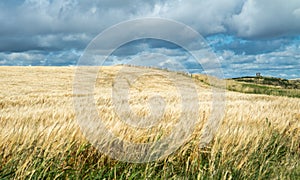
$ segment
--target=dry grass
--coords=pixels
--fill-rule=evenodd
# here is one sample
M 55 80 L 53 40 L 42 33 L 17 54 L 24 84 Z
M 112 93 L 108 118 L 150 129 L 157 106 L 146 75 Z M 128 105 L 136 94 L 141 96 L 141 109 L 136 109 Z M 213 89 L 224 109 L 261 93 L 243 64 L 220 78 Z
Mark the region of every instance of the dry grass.
M 295 179 L 299 177 L 300 167 L 299 163 L 300 159 L 300 99 L 275 96 L 244 94 L 233 92 L 227 92 L 225 118 L 214 139 L 204 150 L 198 148 L 203 123 L 210 116 L 212 95 L 209 86 L 195 80 L 199 97 L 200 107 L 194 111 L 199 112 L 199 121 L 189 142 L 169 156 L 155 162 L 142 164 L 127 163 L 115 161 L 102 154 L 92 147 L 82 134 L 75 119 L 75 111 L 73 105 L 73 96 L 72 87 L 75 68 L 67 67 L 0 67 L 0 79 L 1 83 L 0 104 L 0 178 L 15 178 L 19 179 L 32 178 L 97 178 L 101 179 L 156 178 L 172 178 L 176 179 L 186 177 L 193 179 L 203 179 L 210 178 L 215 179 L 246 178 L 284 178 Z M 157 70 L 148 70 L 150 74 L 145 74 L 130 85 L 129 104 L 136 116 L 143 117 L 149 115 L 150 110 L 147 104 L 152 95 L 160 95 L 165 98 L 166 106 L 166 111 L 156 128 L 146 130 L 126 126 L 118 117 L 113 107 L 112 94 L 112 88 L 122 87 L 122 84 L 116 85 L 114 79 L 121 67 L 105 67 L 101 69 L 101 76 L 98 77 L 94 93 L 99 115 L 111 130 L 116 134 L 126 140 L 134 142 L 141 142 L 156 141 L 157 131 L 162 129 L 164 135 L 168 135 L 181 113 L 181 103 L 180 96 L 173 84 L 167 77 L 171 76 L 177 78 L 179 83 L 185 84 L 183 75 Z M 139 68 L 132 68 L 130 73 L 135 73 Z

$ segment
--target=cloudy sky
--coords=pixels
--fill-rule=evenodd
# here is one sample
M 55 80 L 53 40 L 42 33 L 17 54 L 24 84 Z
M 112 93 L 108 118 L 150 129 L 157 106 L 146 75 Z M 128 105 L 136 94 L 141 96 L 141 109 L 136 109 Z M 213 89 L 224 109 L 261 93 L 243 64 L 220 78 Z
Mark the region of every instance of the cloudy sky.
M 220 59 L 225 77 L 231 77 L 253 75 L 258 71 L 265 75 L 286 78 L 300 78 L 300 0 L 294 0 L 184 0 L 91 0 L 87 1 L 81 0 L 11 0 L 9 1 L 0 1 L 0 65 L 51 65 L 55 66 L 68 65 L 76 65 L 85 48 L 93 38 L 104 30 L 117 23 L 127 20 L 146 17 L 159 17 L 172 19 L 185 24 L 195 29 L 203 36 L 214 52 Z M 195 73 L 199 66 L 191 61 L 188 53 L 178 46 L 167 42 L 149 39 L 132 42 L 115 51 L 108 62 L 112 63 L 130 63 L 133 59 L 142 58 L 146 61 L 150 59 L 165 59 L 158 64 L 162 66 L 172 61 L 178 61 Z

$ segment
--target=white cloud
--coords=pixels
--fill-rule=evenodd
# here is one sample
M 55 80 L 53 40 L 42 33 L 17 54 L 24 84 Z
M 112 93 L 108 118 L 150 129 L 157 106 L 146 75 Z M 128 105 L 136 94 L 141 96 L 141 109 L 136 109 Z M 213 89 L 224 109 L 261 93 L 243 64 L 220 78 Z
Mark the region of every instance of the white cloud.
M 237 0 L 212 0 L 208 1 L 202 0 L 191 0 L 189 1 L 167 1 L 168 8 L 161 13 L 160 14 L 161 17 L 167 17 L 175 19 L 183 22 L 191 26 L 196 29 L 204 35 L 216 33 L 225 32 L 227 31 L 226 23 L 231 16 L 239 9 L 243 1 Z
M 192 27 L 204 35 L 209 35 L 217 33 L 223 33 L 248 39 L 247 43 L 243 43 L 239 40 L 230 44 L 223 43 L 229 39 L 221 38 L 213 44 L 216 48 L 220 43 L 223 50 L 223 65 L 228 76 L 236 75 L 240 71 L 253 74 L 253 71 L 269 68 L 269 72 L 283 70 L 282 74 L 297 76 L 300 70 L 299 64 L 300 52 L 299 40 L 291 43 L 292 39 L 287 38 L 283 40 L 277 37 L 284 36 L 289 37 L 300 34 L 300 0 L 294 0 L 285 1 L 279 0 L 191 0 L 187 1 L 179 0 L 133 0 L 129 1 L 115 0 L 92 0 L 88 1 L 80 0 L 28 0 L 24 1 L 10 1 L 0 2 L 0 19 L 1 23 L 0 34 L 0 64 L 18 65 L 39 64 L 74 64 L 80 55 L 71 51 L 81 52 L 93 37 L 110 26 L 125 20 L 146 17 L 157 17 L 170 18 L 184 23 Z M 141 55 L 145 59 L 163 58 L 167 61 L 171 57 L 192 67 L 196 65 L 181 52 L 159 46 L 154 53 L 159 53 L 165 55 L 165 57 L 137 53 L 148 48 L 153 48 L 146 45 L 141 45 L 129 48 L 124 51 L 129 56 Z M 176 28 L 165 28 L 171 37 Z M 122 60 L 115 56 L 112 61 L 117 62 Z M 115 37 L 107 37 L 108 42 L 117 38 Z M 156 32 L 163 31 L 158 26 Z M 185 33 L 184 37 L 188 38 L 189 34 Z M 119 33 L 122 38 L 122 29 Z
M 300 18 L 300 8 L 296 9 L 293 11 L 293 14 L 297 17 L 295 18 Z
M 30 51 L 24 52 L 6 53 L 0 52 L 0 64 L 3 65 L 17 65 L 21 66 L 36 65 L 40 65 L 38 66 L 45 65 L 74 65 L 82 52 L 80 52 L 73 50 L 69 50 L 71 51 L 61 51 L 53 53 L 46 54 L 42 51 Z
M 297 15 L 298 10 L 300 7 L 300 0 L 290 0 L 286 2 L 279 0 L 247 0 L 243 6 L 241 12 L 238 14 L 233 14 L 232 18 L 229 23 L 231 27 L 239 36 L 246 37 L 272 37 L 280 35 L 286 35 L 296 33 L 300 33 L 300 16 Z
M 13 65 L 24 65 L 39 64 L 43 61 L 44 57 L 44 55 L 35 53 L 21 52 L 22 53 L 18 52 L 20 53 L 0 53 L 0 64 Z
M 300 47 L 297 45 L 291 45 L 280 50 L 268 53 L 254 55 L 236 54 L 231 51 L 224 51 L 221 55 L 224 59 L 223 58 L 222 63 L 224 74 L 228 77 L 232 77 L 252 75 L 256 72 L 260 72 L 264 75 L 274 76 L 277 77 L 300 77 Z M 282 74 L 286 74 L 285 76 Z
M 208 1 L 200 0 L 191 0 L 189 1 L 168 1 L 167 5 L 164 6 L 163 11 L 157 14 L 162 17 L 170 17 L 188 24 L 195 28 L 205 35 L 217 33 L 229 33 L 236 34 L 241 37 L 253 38 L 262 37 L 270 37 L 300 33 L 300 0 L 290 0 L 287 2 L 280 0 L 212 0 Z

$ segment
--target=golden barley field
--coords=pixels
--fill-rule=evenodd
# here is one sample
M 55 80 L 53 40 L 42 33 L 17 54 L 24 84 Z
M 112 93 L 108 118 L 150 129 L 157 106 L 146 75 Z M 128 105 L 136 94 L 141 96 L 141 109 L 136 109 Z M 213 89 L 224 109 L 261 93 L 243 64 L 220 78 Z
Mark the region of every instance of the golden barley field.
M 183 110 L 181 95 L 170 77 L 176 80 L 177 86 L 185 86 L 188 77 L 196 89 L 199 106 L 193 109 L 191 114 L 199 114 L 191 136 L 179 149 L 167 156 L 153 162 L 143 163 L 134 163 L 118 161 L 97 150 L 83 134 L 76 120 L 73 88 L 74 78 L 76 67 L 0 67 L 0 179 L 151 179 L 273 179 L 277 178 L 296 179 L 300 177 L 300 99 L 288 97 L 248 94 L 226 91 L 226 96 L 224 118 L 211 142 L 203 148 L 199 148 L 204 125 L 212 114 L 212 90 L 208 85 L 179 73 L 139 67 L 126 67 L 126 74 L 132 74 L 146 71 L 132 82 L 116 81 L 123 66 L 101 67 L 94 87 L 93 94 L 98 115 L 103 121 L 108 129 L 122 139 L 136 143 L 155 142 L 159 134 L 161 139 L 170 135 Z M 155 106 L 165 105 L 164 112 L 158 122 L 152 128 L 139 128 L 126 125 L 120 118 L 134 116 L 140 118 L 150 116 L 151 112 L 149 105 L 152 99 Z M 122 94 L 112 93 L 114 88 L 128 90 L 128 100 Z M 124 111 L 122 104 L 126 99 L 132 114 Z M 155 99 L 158 95 L 165 100 L 159 104 L 155 104 Z M 148 119 L 155 121 L 160 111 L 154 111 L 154 116 Z M 195 102 L 195 96 L 188 96 L 185 100 Z M 184 121 L 189 124 L 189 117 Z M 181 134 L 176 139 L 180 140 Z

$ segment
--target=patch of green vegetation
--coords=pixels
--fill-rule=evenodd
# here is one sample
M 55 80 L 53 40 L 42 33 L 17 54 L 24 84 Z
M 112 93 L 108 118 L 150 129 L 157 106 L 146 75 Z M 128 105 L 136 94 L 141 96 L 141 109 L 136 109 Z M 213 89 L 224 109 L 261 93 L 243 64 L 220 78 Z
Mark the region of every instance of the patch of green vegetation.
M 44 150 L 37 147 L 30 147 L 21 151 L 16 152 L 9 157 L 5 157 L 0 153 L 0 179 L 7 179 L 19 178 L 24 179 L 125 179 L 180 179 L 184 178 L 191 179 L 269 179 L 297 179 L 300 174 L 300 153 L 298 148 L 299 144 L 295 144 L 289 136 L 274 130 L 270 136 L 260 140 L 260 146 L 254 147 L 250 144 L 239 150 L 230 152 L 225 155 L 221 145 L 214 147 L 220 147 L 213 150 L 211 146 L 203 150 L 198 149 L 192 143 L 176 152 L 168 157 L 156 162 L 140 164 L 120 162 L 111 159 L 97 151 L 89 144 L 77 144 L 75 143 L 63 152 L 51 155 Z M 245 157 L 249 158 L 241 165 L 241 161 Z M 232 144 L 229 148 L 235 149 L 234 144 Z
M 257 84 L 264 85 L 274 86 L 283 88 L 284 89 L 300 89 L 300 81 L 298 80 L 289 80 L 280 78 L 270 77 L 266 77 L 262 76 L 258 77 L 253 77 L 247 76 L 249 77 L 232 78 L 232 80 L 238 81 L 241 82 L 245 82 Z
M 272 87 L 265 86 L 253 84 L 248 84 L 244 83 L 239 86 L 235 85 L 228 85 L 227 88 L 228 90 L 240 92 L 246 93 L 259 94 L 263 94 L 280 96 L 284 96 L 300 98 L 300 92 L 299 90 L 287 89 L 272 88 Z
M 256 94 L 262 94 L 280 96 L 285 96 L 289 97 L 300 98 L 300 81 L 298 80 L 287 80 L 278 78 L 268 77 L 240 77 L 242 78 L 237 78 L 227 79 L 226 82 L 226 89 L 232 91 L 245 93 Z M 209 79 L 206 75 L 194 74 L 193 78 L 207 85 L 211 85 L 209 81 Z M 218 87 L 220 87 L 216 84 L 212 84 L 213 86 Z
M 286 81 L 280 81 L 280 86 L 274 86 L 274 85 L 279 83 L 276 79 L 278 78 L 263 78 L 262 83 L 250 82 L 250 80 L 246 80 L 246 81 L 240 79 L 238 80 L 227 80 L 227 84 L 226 86 L 228 90 L 240 92 L 245 93 L 262 94 L 280 96 L 284 96 L 291 97 L 300 98 L 300 88 L 288 88 L 293 86 L 298 87 L 297 83 L 292 85 Z M 270 83 L 272 82 L 277 82 L 275 83 Z

